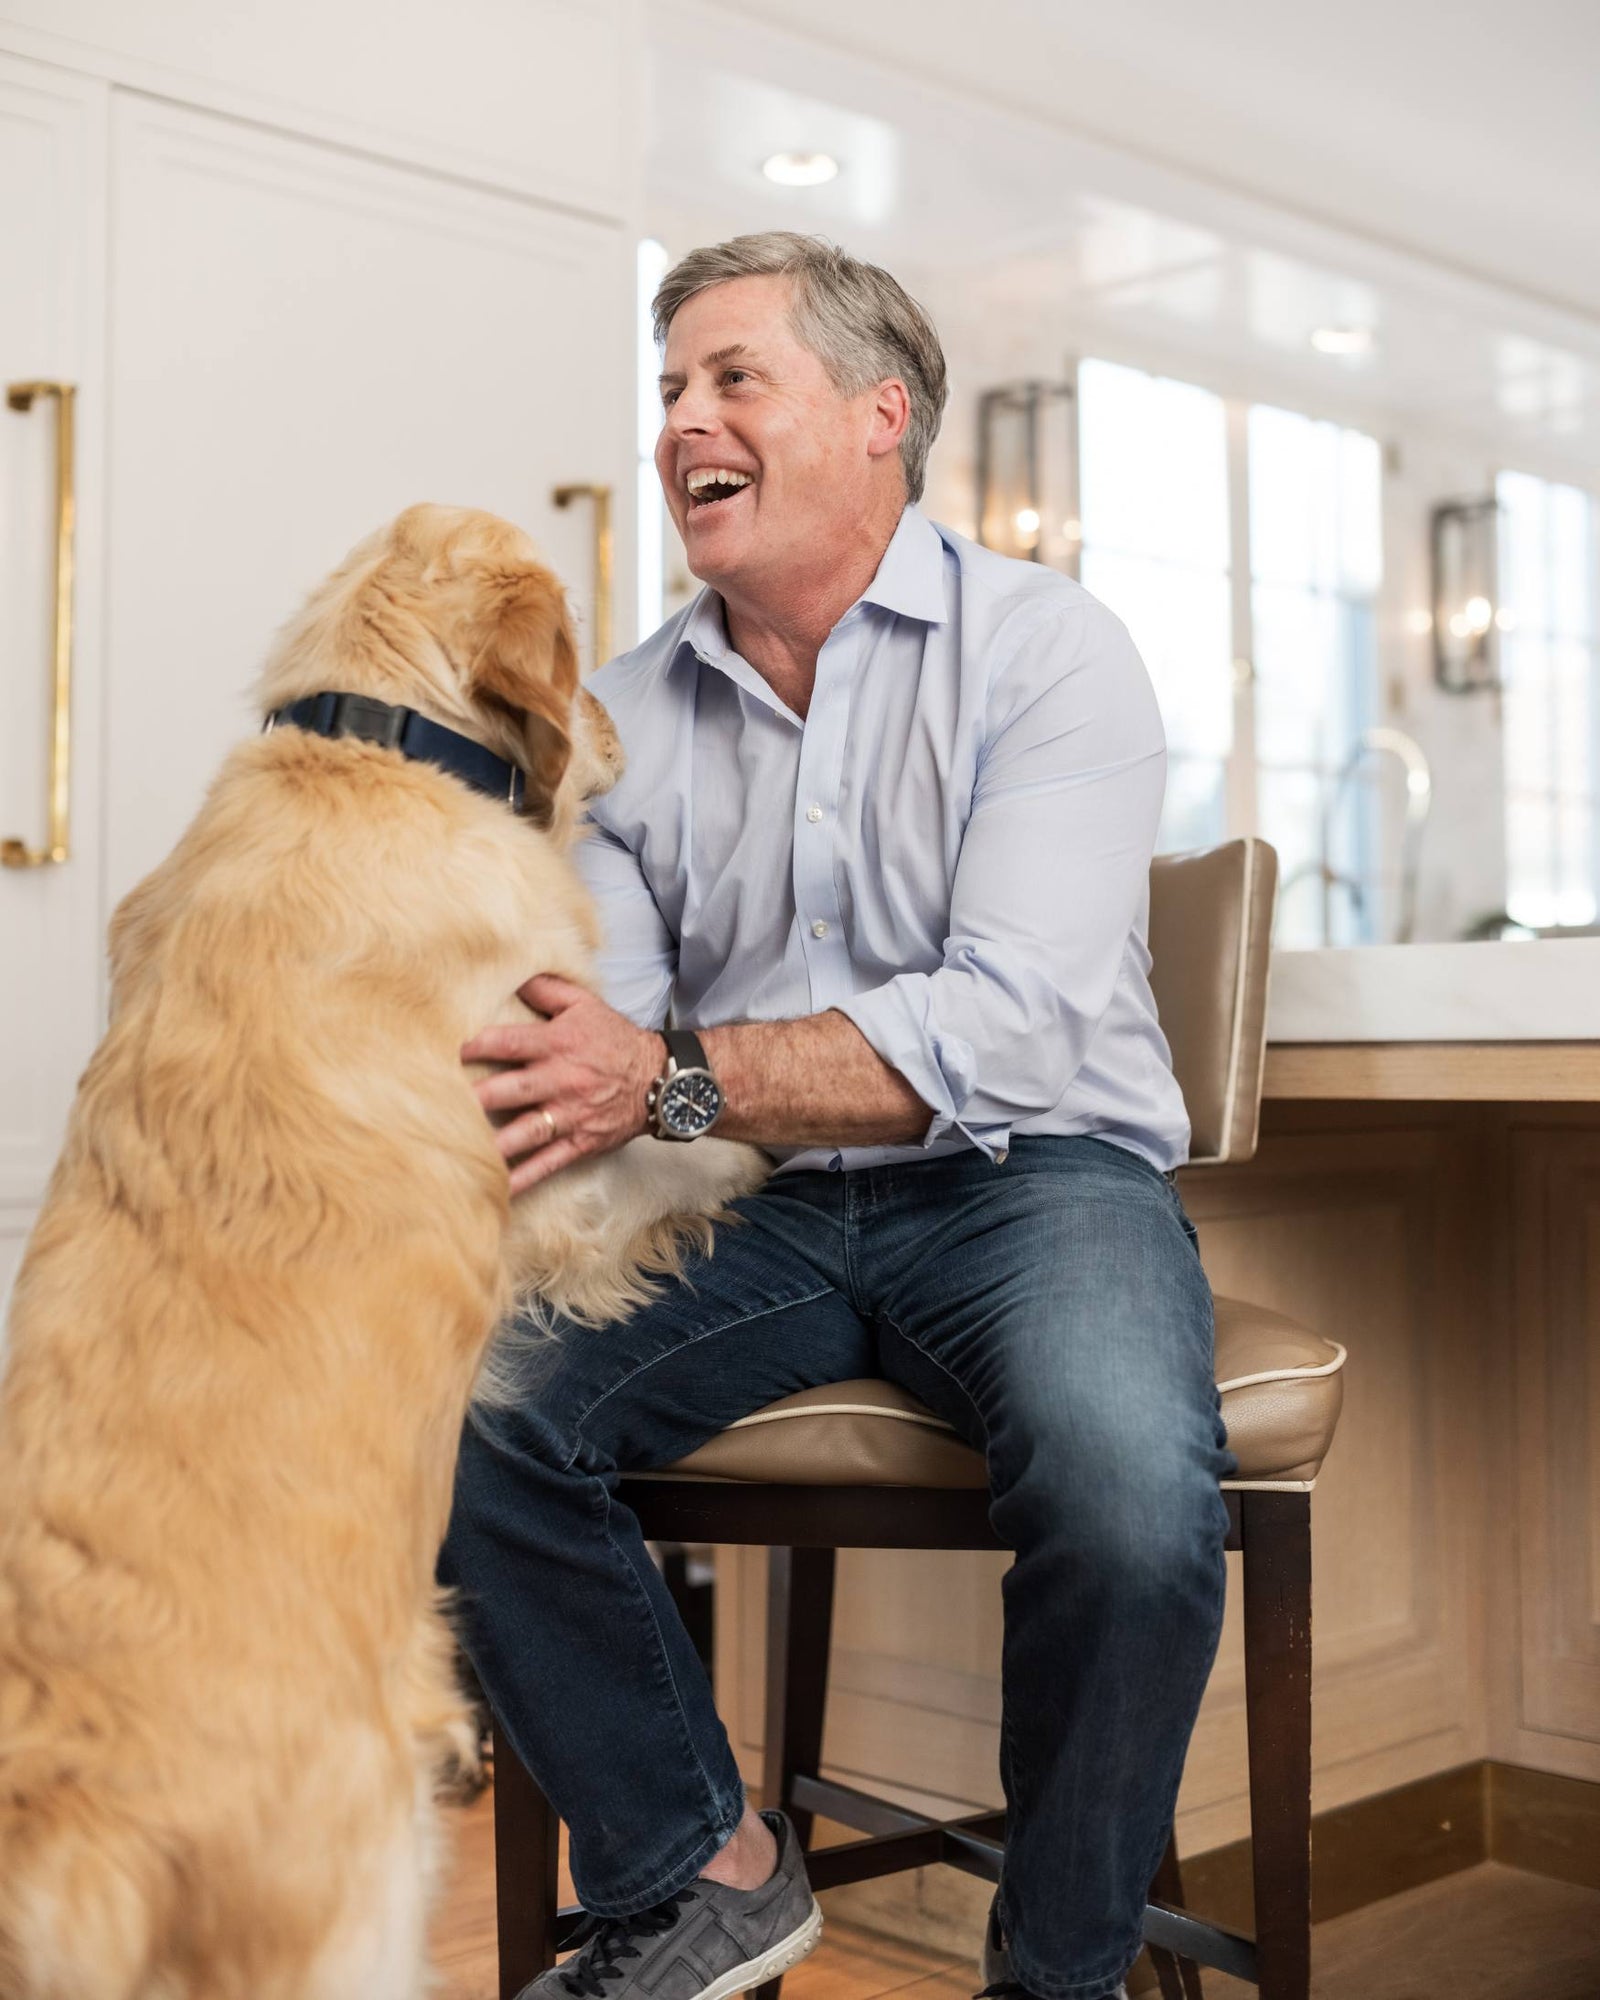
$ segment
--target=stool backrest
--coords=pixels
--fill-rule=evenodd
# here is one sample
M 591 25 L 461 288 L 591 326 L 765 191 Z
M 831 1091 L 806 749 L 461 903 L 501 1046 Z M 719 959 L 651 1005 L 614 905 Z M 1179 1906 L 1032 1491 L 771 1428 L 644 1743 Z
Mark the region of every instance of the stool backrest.
M 1257 1144 L 1265 1048 L 1268 971 L 1277 874 L 1276 850 L 1260 839 L 1243 837 L 1207 850 L 1157 857 L 1151 868 L 1149 932 L 1152 989 L 1192 1125 L 1191 1164 L 1216 1164 L 1249 1159 Z

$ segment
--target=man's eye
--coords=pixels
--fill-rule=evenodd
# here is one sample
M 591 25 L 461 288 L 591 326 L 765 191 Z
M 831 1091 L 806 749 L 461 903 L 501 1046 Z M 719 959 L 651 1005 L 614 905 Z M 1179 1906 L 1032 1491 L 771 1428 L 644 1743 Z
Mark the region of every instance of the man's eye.
M 724 370 L 723 378 L 724 384 L 749 379 L 746 371 L 735 369 Z
M 679 391 L 675 389 L 669 389 L 662 392 L 661 401 L 664 409 L 670 409 L 677 398 Z

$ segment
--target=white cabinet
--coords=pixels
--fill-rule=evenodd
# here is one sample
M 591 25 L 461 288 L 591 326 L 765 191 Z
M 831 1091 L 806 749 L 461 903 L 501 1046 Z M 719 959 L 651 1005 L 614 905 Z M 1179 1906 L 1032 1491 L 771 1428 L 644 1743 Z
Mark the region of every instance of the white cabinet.
M 628 253 L 619 229 L 138 97 L 118 97 L 112 127 L 111 403 L 107 837 L 108 895 L 115 900 L 169 851 L 225 751 L 250 724 L 246 694 L 273 631 L 354 541 L 415 500 L 481 505 L 529 528 L 588 615 L 592 559 L 588 509 L 555 510 L 550 495 L 557 482 L 614 482 L 630 451 Z
M 642 0 L 408 0 L 275 0 L 267 7 L 226 0 L 0 0 L 0 45 L 172 101 L 215 109 L 262 127 L 298 131 L 376 156 L 405 159 L 437 171 L 605 217 L 623 214 L 633 198 L 638 172 L 637 138 L 642 119 Z
M 0 869 L 0 1297 L 4 1297 L 58 1147 L 76 1079 L 97 1038 L 100 1010 L 100 570 L 102 514 L 104 173 L 108 89 L 105 85 L 0 55 L 0 386 L 43 380 L 68 384 L 76 391 L 72 470 L 76 501 L 74 683 L 70 720 L 70 858 L 62 864 Z M 24 413 L 0 404 L 0 838 L 43 849 L 49 820 L 57 464 L 55 408 L 42 396 Z
M 254 725 L 246 697 L 273 632 L 354 541 L 417 499 L 483 506 L 526 525 L 566 582 L 587 638 L 594 628 L 592 511 L 552 506 L 556 485 L 608 485 L 616 494 L 619 574 L 632 558 L 633 237 L 625 213 L 635 180 L 633 0 L 461 0 L 439 55 L 434 11 L 355 0 L 286 0 L 266 28 L 186 0 L 149 0 L 136 10 L 90 0 L 0 0 L 0 384 L 39 378 L 75 384 L 78 423 L 71 860 L 60 866 L 0 870 L 0 1304 L 59 1148 L 76 1081 L 103 1025 L 105 925 L 117 900 L 169 850 L 229 747 Z M 0 831 L 39 847 L 47 826 L 55 502 L 52 412 L 46 404 L 0 417 Z

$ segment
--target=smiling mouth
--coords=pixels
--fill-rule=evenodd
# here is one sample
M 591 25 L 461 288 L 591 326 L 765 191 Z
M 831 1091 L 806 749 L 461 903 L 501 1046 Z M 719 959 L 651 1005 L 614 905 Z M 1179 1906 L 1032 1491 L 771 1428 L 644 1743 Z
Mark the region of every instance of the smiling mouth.
M 707 468 L 690 473 L 685 481 L 691 514 L 723 504 L 754 483 L 750 475 L 732 470 Z

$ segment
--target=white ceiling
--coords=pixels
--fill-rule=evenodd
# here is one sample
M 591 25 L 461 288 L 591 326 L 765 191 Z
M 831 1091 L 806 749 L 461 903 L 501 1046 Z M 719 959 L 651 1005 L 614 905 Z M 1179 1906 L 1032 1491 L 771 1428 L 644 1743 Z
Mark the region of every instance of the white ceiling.
M 1343 0 L 1335 33 L 1330 10 L 1225 0 L 1204 11 L 1169 0 L 985 0 L 739 0 L 651 0 L 651 110 L 645 218 L 677 250 L 749 227 L 821 229 L 906 276 L 995 380 L 1076 348 L 1193 372 L 1245 394 L 1286 395 L 1331 415 L 1389 413 L 1522 452 L 1530 468 L 1590 477 L 1600 465 L 1600 115 L 1600 83 L 1600 0 L 1525 0 L 1512 48 L 1490 43 L 1486 0 Z M 778 148 L 830 150 L 845 170 L 822 189 L 778 189 L 761 178 L 760 160 Z M 1308 348 L 1313 327 L 1351 321 L 1374 329 L 1371 355 L 1334 361 Z
M 1199 176 L 1600 317 L 1600 3 L 1588 0 L 1339 0 L 1337 5 L 1246 0 L 921 0 L 738 0 L 737 18 L 763 20 L 1128 150 Z

